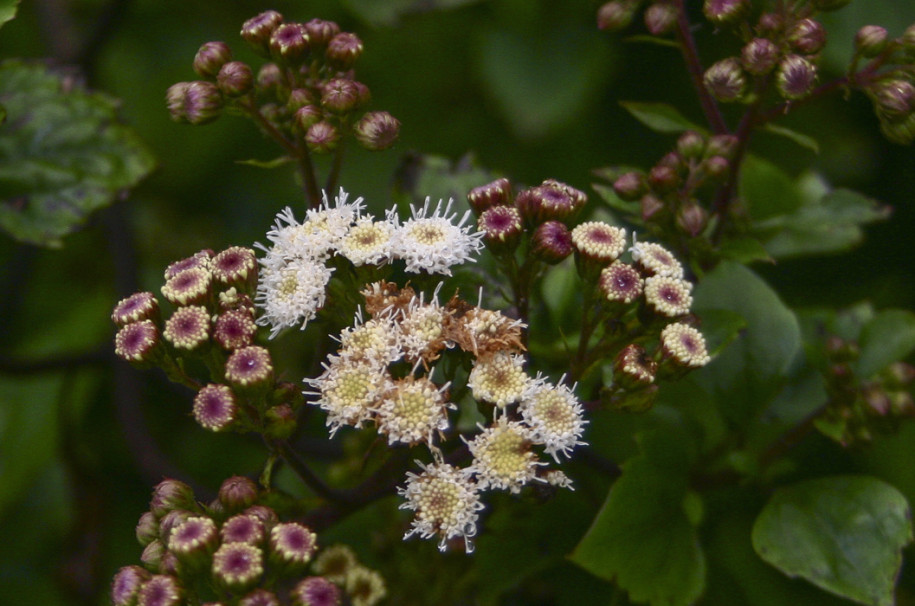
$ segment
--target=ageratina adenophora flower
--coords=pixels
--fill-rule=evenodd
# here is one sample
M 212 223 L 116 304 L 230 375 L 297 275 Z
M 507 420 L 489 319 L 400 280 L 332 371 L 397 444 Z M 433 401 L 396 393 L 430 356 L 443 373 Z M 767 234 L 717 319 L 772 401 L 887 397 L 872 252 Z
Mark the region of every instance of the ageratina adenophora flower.
M 573 393 L 573 389 L 564 384 L 554 385 L 538 377 L 526 390 L 519 405 L 519 410 L 525 423 L 530 427 L 533 441 L 545 445 L 545 451 L 557 461 L 559 452 L 568 457 L 575 446 L 585 443 L 580 440 L 584 427 L 589 422 L 583 419 L 583 410 L 580 403 Z
M 264 523 L 256 516 L 242 513 L 229 518 L 223 524 L 220 530 L 220 535 L 223 543 L 232 543 L 236 542 L 247 543 L 254 545 L 260 545 L 265 537 L 265 530 Z
M 391 379 L 387 370 L 383 363 L 371 358 L 355 359 L 332 356 L 329 363 L 324 365 L 325 370 L 320 376 L 314 379 L 305 378 L 305 382 L 317 390 L 306 394 L 320 396 L 312 403 L 321 407 L 328 414 L 326 424 L 330 429 L 332 435 L 343 425 L 359 426 L 371 417 L 378 397 L 390 388 Z
M 504 407 L 520 400 L 529 382 L 530 378 L 523 369 L 523 356 L 501 352 L 497 352 L 492 354 L 476 359 L 468 379 L 468 383 L 474 397 L 478 400 L 489 402 L 500 408 Z
M 599 287 L 603 295 L 608 301 L 628 304 L 632 302 L 642 294 L 642 277 L 635 268 L 616 259 L 611 265 L 604 268 L 601 272 L 599 280 Z
M 448 540 L 457 537 L 464 537 L 467 554 L 473 551 L 472 539 L 477 531 L 478 512 L 484 507 L 479 498 L 477 485 L 465 472 L 446 463 L 435 463 L 427 466 L 417 462 L 423 470 L 419 475 L 408 471 L 406 486 L 397 490 L 407 500 L 398 508 L 413 510 L 415 513 L 410 530 L 404 535 L 405 540 L 416 533 L 423 538 L 440 537 L 439 550 L 445 552 Z
M 656 312 L 669 317 L 675 317 L 687 314 L 692 303 L 691 289 L 693 284 L 685 280 L 665 276 L 655 275 L 646 279 L 644 289 L 646 301 Z
M 531 449 L 533 442 L 533 435 L 530 428 L 518 422 L 507 420 L 507 416 L 503 415 L 491 426 L 486 428 L 472 440 L 467 443 L 474 459 L 467 471 L 475 475 L 478 485 L 482 490 L 487 487 L 509 490 L 513 493 L 518 493 L 523 485 L 536 478 L 537 467 L 544 465 Z
M 638 242 L 633 235 L 633 245 L 629 250 L 633 260 L 646 275 L 659 275 L 678 279 L 683 277 L 683 268 L 670 251 L 657 243 Z
M 242 387 L 267 384 L 273 379 L 273 369 L 271 357 L 267 349 L 259 346 L 250 346 L 234 351 L 225 364 L 225 377 L 231 384 Z
M 269 539 L 270 551 L 270 558 L 278 563 L 293 569 L 301 569 L 310 561 L 317 547 L 315 533 L 301 524 L 293 522 L 276 524 L 271 530 Z
M 233 309 L 220 314 L 216 318 L 213 336 L 214 341 L 224 349 L 231 351 L 252 345 L 257 332 L 257 327 L 251 313 L 246 309 Z
M 136 602 L 137 606 L 178 606 L 183 603 L 183 592 L 176 578 L 169 575 L 153 575 L 141 588 L 138 594 Z
M 389 444 L 399 443 L 410 444 L 425 443 L 431 445 L 435 434 L 446 430 L 449 426 L 447 409 L 456 409 L 455 405 L 447 402 L 447 386 L 439 387 L 425 377 L 417 378 L 409 376 L 394 381 L 392 387 L 382 398 L 377 410 L 378 432 L 387 436 Z
M 369 265 L 383 265 L 391 258 L 391 238 L 394 232 L 394 225 L 389 221 L 374 221 L 370 215 L 358 219 L 355 224 L 341 240 L 337 253 L 345 257 L 356 266 Z
M 212 566 L 212 574 L 215 581 L 219 584 L 233 591 L 242 591 L 255 585 L 264 572 L 263 554 L 260 549 L 247 543 L 223 543 L 213 555 Z
M 386 596 L 387 592 L 383 577 L 377 572 L 360 565 L 353 568 L 345 579 L 345 590 L 353 606 L 373 606 Z
M 456 224 L 453 222 L 457 215 L 450 212 L 453 201 L 449 199 L 443 210 L 441 200 L 436 205 L 434 211 L 431 211 L 431 199 L 427 197 L 423 206 L 418 208 L 411 205 L 412 217 L 400 225 L 395 209 L 388 210 L 388 219 L 397 227 L 392 240 L 392 248 L 395 258 L 406 261 L 406 271 L 412 273 L 428 272 L 451 275 L 451 266 L 475 260 L 473 256 L 482 248 L 482 233 L 471 233 L 471 226 L 464 226 L 470 216 L 469 209 Z
M 255 297 L 256 305 L 264 311 L 256 320 L 257 324 L 271 327 L 270 339 L 286 328 L 301 324 L 303 330 L 323 306 L 325 301 L 325 288 L 330 279 L 332 270 L 320 262 L 309 259 L 295 259 L 278 266 L 265 264 L 260 273 L 260 280 Z
M 148 361 L 159 342 L 159 332 L 152 320 L 148 319 L 128 324 L 121 328 L 115 336 L 115 353 L 120 357 L 130 362 L 138 363 Z
M 122 327 L 130 323 L 154 318 L 158 312 L 158 302 L 152 292 L 137 292 L 130 296 L 123 299 L 116 304 L 111 317 L 113 322 L 117 325 Z
M 238 413 L 238 409 L 234 394 L 228 386 L 216 384 L 209 384 L 201 389 L 194 398 L 193 414 L 198 423 L 203 427 L 212 431 L 222 431 L 229 427 L 236 418 Z
M 176 349 L 193 350 L 207 342 L 210 335 L 210 318 L 205 307 L 201 306 L 190 306 L 177 309 L 167 321 L 163 335 Z
M 625 229 L 617 227 L 598 221 L 592 221 L 583 223 L 575 227 L 571 233 L 573 245 L 580 255 L 585 259 L 604 264 L 609 263 L 616 259 L 625 250 L 626 238 Z
M 208 268 L 195 267 L 180 272 L 168 279 L 161 289 L 163 296 L 174 305 L 188 305 L 194 303 L 201 303 L 208 297 L 212 275 Z
M 706 347 L 705 339 L 699 331 L 692 327 L 681 323 L 673 323 L 664 327 L 661 333 L 661 346 L 665 358 L 669 358 L 677 365 L 690 368 L 697 368 L 706 365 L 710 360 Z
M 340 588 L 331 581 L 321 576 L 311 576 L 304 579 L 295 586 L 291 593 L 292 602 L 294 606 L 340 606 L 341 602 L 341 593 Z

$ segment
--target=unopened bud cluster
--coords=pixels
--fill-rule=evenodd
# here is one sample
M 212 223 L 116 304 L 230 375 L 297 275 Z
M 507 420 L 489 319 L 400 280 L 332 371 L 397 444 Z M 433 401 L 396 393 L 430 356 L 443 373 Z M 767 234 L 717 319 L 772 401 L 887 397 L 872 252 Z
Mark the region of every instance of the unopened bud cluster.
M 826 340 L 824 348 L 826 363 L 823 373 L 829 398 L 825 414 L 816 421 L 819 430 L 845 447 L 870 442 L 877 436 L 895 433 L 904 419 L 915 417 L 915 403 L 912 396 L 912 390 L 915 385 L 915 367 L 904 362 L 894 362 L 871 377 L 860 376 L 855 369 L 860 353 L 857 342 L 832 336 Z
M 115 338 L 115 351 L 118 356 L 140 367 L 160 367 L 174 381 L 187 385 L 197 390 L 193 405 L 193 416 L 202 427 L 212 431 L 259 431 L 279 437 L 290 432 L 289 421 L 302 399 L 296 392 L 275 381 L 272 359 L 268 350 L 257 344 L 258 330 L 253 297 L 258 280 L 258 265 L 254 250 L 242 247 L 231 247 L 218 253 L 206 249 L 168 265 L 160 291 L 164 303 L 153 292 L 138 292 L 117 303 L 111 317 L 119 329 Z
M 877 72 L 868 72 L 867 77 L 857 78 L 852 82 L 864 91 L 872 101 L 876 115 L 880 121 L 881 130 L 888 139 L 898 144 L 908 144 L 915 140 L 915 25 L 909 26 L 899 38 L 890 39 L 885 28 L 868 24 L 859 30 L 855 39 L 856 52 L 854 66 L 862 59 L 870 60 L 870 65 L 879 65 L 881 69 Z
M 332 546 L 319 550 L 316 534 L 306 526 L 294 521 L 282 521 L 279 512 L 261 503 L 263 495 L 258 486 L 247 477 L 237 476 L 224 480 L 216 500 L 208 504 L 198 503 L 192 489 L 178 480 L 166 479 L 154 488 L 149 511 L 142 514 L 136 528 L 137 539 L 143 548 L 139 565 L 124 566 L 116 574 L 110 587 L 113 606 L 177 606 L 192 603 L 214 606 L 234 604 L 245 606 L 290 604 L 294 606 L 341 606 L 345 603 L 373 606 L 387 594 L 384 581 L 378 573 L 359 564 L 353 552 L 345 546 Z
M 351 133 L 362 147 L 371 150 L 383 150 L 393 145 L 399 134 L 400 122 L 384 111 L 364 112 L 371 96 L 368 87 L 356 79 L 353 66 L 363 51 L 363 43 L 355 34 L 341 31 L 335 22 L 316 19 L 304 23 L 288 22 L 276 11 L 269 10 L 246 21 L 241 28 L 241 37 L 268 62 L 256 69 L 243 62 L 234 60 L 230 47 L 224 42 L 208 42 L 201 46 L 194 59 L 193 67 L 202 80 L 178 83 L 167 89 L 166 104 L 174 121 L 203 125 L 214 120 L 224 111 L 231 110 L 248 115 L 263 129 L 273 129 L 295 145 L 302 144 L 315 154 L 334 150 L 343 137 Z

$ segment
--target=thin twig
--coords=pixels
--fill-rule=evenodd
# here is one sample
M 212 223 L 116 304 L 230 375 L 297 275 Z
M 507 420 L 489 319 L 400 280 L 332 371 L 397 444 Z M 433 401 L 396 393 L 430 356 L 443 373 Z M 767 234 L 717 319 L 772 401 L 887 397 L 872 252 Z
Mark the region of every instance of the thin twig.
M 674 3 L 677 9 L 677 36 L 684 60 L 700 102 L 705 118 L 713 132 L 717 134 L 727 134 L 728 129 L 717 103 L 704 85 L 704 73 L 687 14 L 684 0 L 675 0 Z

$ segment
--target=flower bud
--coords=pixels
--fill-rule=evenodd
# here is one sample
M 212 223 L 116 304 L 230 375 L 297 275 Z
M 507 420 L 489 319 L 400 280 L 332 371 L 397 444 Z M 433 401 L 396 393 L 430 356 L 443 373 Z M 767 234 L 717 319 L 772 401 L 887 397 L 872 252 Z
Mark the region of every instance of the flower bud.
M 306 132 L 305 139 L 307 145 L 310 150 L 317 153 L 324 153 L 333 150 L 336 146 L 340 138 L 339 130 L 330 123 L 326 121 L 320 121 L 310 126 Z
M 203 44 L 199 49 L 195 56 L 193 63 L 193 68 L 196 73 L 204 78 L 214 79 L 224 64 L 230 61 L 232 57 L 231 50 L 226 43 L 219 41 L 211 41 Z
M 217 85 L 222 93 L 230 97 L 238 97 L 246 94 L 252 90 L 254 82 L 253 73 L 250 67 L 245 63 L 238 61 L 230 61 L 221 67 L 216 77 Z
M 326 56 L 329 63 L 338 69 L 343 70 L 349 69 L 355 62 L 363 52 L 363 43 L 356 35 L 348 32 L 341 32 L 333 37 L 328 43 L 326 51 Z
M 156 486 L 153 491 L 150 503 L 150 511 L 158 520 L 170 511 L 177 509 L 183 509 L 192 510 L 197 507 L 193 491 L 190 486 L 178 480 L 172 479 L 165 479 Z
M 676 219 L 678 227 L 686 233 L 694 237 L 700 234 L 704 229 L 708 221 L 708 214 L 702 207 L 695 203 L 687 203 L 681 207 Z
M 881 120 L 881 130 L 888 139 L 893 142 L 902 145 L 907 145 L 911 143 L 915 140 L 915 113 L 911 113 L 902 120 L 896 121 Z
M 182 589 L 178 581 L 175 577 L 168 574 L 159 574 L 151 577 L 141 588 L 137 599 L 137 606 L 179 606 L 185 603 Z
M 157 539 L 152 541 L 146 545 L 140 556 L 140 560 L 144 567 L 151 572 L 155 573 L 159 571 L 162 559 L 166 552 L 164 544 Z
M 285 23 L 280 25 L 272 32 L 269 42 L 270 53 L 273 58 L 294 65 L 300 63 L 306 56 L 309 50 L 309 39 L 304 25 L 297 23 Z
M 703 161 L 702 166 L 705 172 L 705 174 L 714 179 L 719 179 L 727 175 L 730 169 L 730 162 L 722 156 L 713 156 Z
M 723 102 L 731 102 L 739 100 L 744 94 L 747 84 L 746 78 L 738 60 L 734 58 L 728 58 L 715 63 L 706 70 L 703 79 L 705 86 L 716 99 Z
M 576 258 L 586 265 L 602 267 L 615 260 L 626 248 L 626 233 L 625 229 L 599 221 L 589 221 L 577 225 L 572 231 L 572 242 L 576 253 Z
M 200 125 L 212 122 L 220 116 L 223 106 L 223 98 L 219 89 L 214 83 L 202 81 L 196 81 L 188 84 L 184 91 L 183 110 L 185 119 L 191 124 Z
M 633 267 L 618 260 L 601 270 L 599 281 L 599 288 L 607 302 L 627 304 L 631 303 L 641 296 L 643 289 L 643 282 L 640 272 Z
M 188 122 L 185 113 L 184 101 L 187 89 L 191 83 L 187 82 L 181 82 L 171 85 L 167 90 L 165 98 L 168 111 L 172 120 L 176 122 Z
M 771 12 L 769 13 L 763 13 L 759 18 L 757 27 L 758 33 L 762 36 L 773 36 L 781 31 L 785 24 L 782 15 L 778 13 Z
M 329 80 L 322 88 L 321 103 L 322 107 L 327 110 L 334 113 L 341 114 L 347 113 L 356 107 L 359 99 L 359 91 L 355 85 L 351 80 L 340 78 Z
M 145 546 L 159 537 L 159 526 L 155 516 L 151 512 L 147 511 L 142 514 L 136 526 L 136 537 L 141 546 Z
M 879 83 L 873 90 L 873 96 L 875 104 L 879 112 L 891 119 L 900 119 L 912 112 L 915 107 L 915 87 L 910 82 L 903 80 L 890 80 Z
M 823 12 L 834 11 L 840 9 L 849 4 L 851 0 L 813 0 L 812 5 L 818 10 Z
M 709 138 L 705 153 L 705 157 L 717 156 L 721 156 L 729 160 L 733 159 L 735 153 L 739 142 L 737 136 L 726 134 L 721 135 L 714 135 Z
M 223 431 L 230 427 L 237 417 L 239 412 L 234 394 L 228 386 L 216 384 L 209 384 L 199 390 L 194 399 L 193 414 L 198 423 L 204 428 L 213 431 Z
M 317 547 L 315 533 L 305 526 L 294 522 L 276 524 L 271 530 L 269 538 L 269 560 L 283 569 L 290 572 L 300 573 L 311 559 Z
M 279 404 L 268 409 L 264 415 L 266 423 L 265 435 L 272 438 L 283 439 L 289 438 L 296 429 L 296 418 L 292 407 L 287 404 Z
M 571 233 L 565 225 L 558 221 L 548 221 L 538 226 L 531 237 L 531 254 L 536 258 L 548 264 L 557 264 L 573 253 L 573 247 Z
M 640 173 L 635 171 L 631 171 L 622 174 L 615 180 L 612 187 L 617 196 L 626 201 L 633 201 L 638 199 L 648 191 L 647 185 L 644 176 Z
M 705 0 L 703 7 L 703 11 L 707 19 L 716 25 L 733 23 L 742 18 L 747 12 L 750 4 L 748 0 Z
M 614 32 L 622 30 L 626 28 L 630 25 L 638 7 L 638 2 L 631 0 L 613 0 L 602 5 L 599 9 L 597 15 L 597 24 L 599 29 Z
M 308 35 L 311 46 L 316 49 L 326 46 L 333 37 L 340 33 L 340 28 L 338 24 L 334 22 L 315 18 L 304 24 L 305 30 Z
M 780 93 L 784 98 L 791 100 L 799 99 L 808 95 L 812 89 L 817 75 L 816 67 L 808 60 L 798 55 L 788 55 L 780 62 L 777 72 L 777 86 Z
M 357 99 L 357 107 L 359 108 L 363 107 L 369 103 L 371 99 L 371 92 L 367 85 L 360 81 L 352 80 L 351 81 L 356 88 L 358 94 Z
M 358 142 L 366 149 L 373 151 L 379 151 L 387 149 L 395 143 L 399 135 L 400 122 L 388 112 L 380 111 L 376 112 L 369 112 L 353 125 L 354 134 Z
M 233 592 L 242 592 L 254 587 L 264 572 L 263 551 L 249 543 L 223 543 L 213 555 L 212 566 L 212 576 L 218 585 Z
M 291 592 L 292 602 L 293 606 L 336 606 L 342 603 L 340 588 L 335 584 L 326 578 L 319 576 L 309 576 L 299 582 Z
M 668 362 L 672 363 L 674 367 L 683 368 L 698 368 L 707 364 L 710 360 L 703 335 L 693 327 L 683 323 L 676 322 L 666 325 L 660 334 L 662 358 L 662 365 Z
M 234 476 L 224 480 L 219 490 L 218 495 L 219 501 L 225 506 L 226 512 L 230 514 L 238 512 L 254 504 L 259 495 L 259 489 L 256 483 L 252 480 L 244 476 Z
M 741 61 L 744 68 L 748 72 L 754 75 L 762 75 L 770 72 L 778 62 L 780 54 L 778 47 L 770 40 L 766 38 L 755 38 L 743 47 L 741 54 Z
M 243 25 L 240 33 L 243 39 L 250 44 L 255 51 L 262 56 L 268 57 L 270 53 L 270 40 L 274 30 L 282 24 L 283 18 L 281 14 L 272 10 L 268 10 L 246 21 Z
M 511 252 L 518 246 L 523 229 L 521 215 L 517 208 L 510 206 L 493 206 L 482 213 L 478 220 L 478 230 L 484 234 L 484 241 L 488 247 L 494 251 L 501 252 L 505 251 Z
M 648 177 L 648 182 L 653 191 L 661 193 L 671 191 L 677 187 L 680 181 L 679 177 L 676 170 L 667 166 L 654 166 L 650 171 Z
M 194 513 L 185 509 L 174 509 L 167 512 L 159 521 L 159 533 L 158 540 L 164 545 L 168 544 L 172 531 L 191 517 L 195 517 Z
M 645 194 L 640 200 L 641 214 L 643 221 L 648 221 L 664 208 L 664 202 L 656 196 L 652 194 Z
M 303 132 L 307 132 L 311 126 L 321 121 L 323 117 L 323 114 L 319 107 L 312 105 L 306 105 L 296 110 L 294 117 L 295 125 Z
M 314 94 L 309 89 L 301 88 L 297 88 L 290 91 L 286 104 L 286 108 L 293 114 L 301 108 L 305 106 L 315 104 L 317 100 Z
M 160 342 L 159 331 L 155 324 L 152 320 L 147 319 L 128 324 L 121 328 L 115 336 L 115 353 L 123 359 L 137 365 L 145 365 L 153 361 Z
M 676 25 L 678 16 L 677 9 L 674 5 L 666 2 L 658 2 L 649 6 L 644 13 L 644 20 L 647 30 L 652 34 L 659 37 L 672 31 Z
M 475 214 L 479 215 L 488 209 L 494 206 L 508 205 L 512 204 L 512 192 L 511 185 L 508 179 L 501 178 L 487 184 L 473 188 L 467 195 L 468 202 Z
M 266 63 L 259 69 L 256 82 L 258 90 L 268 96 L 278 97 L 279 90 L 285 87 L 280 69 L 275 63 Z
M 141 587 L 150 577 L 150 573 L 138 566 L 133 565 L 121 568 L 113 579 L 111 589 L 111 598 L 114 606 L 135 606 Z
M 787 38 L 792 47 L 800 53 L 809 55 L 817 53 L 822 49 L 826 42 L 826 32 L 823 26 L 818 22 L 812 19 L 807 18 L 797 21 L 787 34 Z
M 658 364 L 650 358 L 642 346 L 635 344 L 630 344 L 623 348 L 616 357 L 614 364 L 614 382 L 626 389 L 644 387 L 654 382 Z
M 215 523 L 209 517 L 195 516 L 187 519 L 181 524 L 175 527 L 170 534 L 168 541 L 168 550 L 176 556 L 183 565 L 186 570 L 197 570 L 206 565 L 210 556 L 215 549 L 219 541 L 219 534 Z
M 678 139 L 676 147 L 678 152 L 681 157 L 689 159 L 701 157 L 705 149 L 705 139 L 700 133 L 693 131 L 685 131 Z
M 902 35 L 899 39 L 900 45 L 905 49 L 910 52 L 915 50 L 915 24 L 914 24 L 907 27 L 904 31 Z
M 854 39 L 856 51 L 863 57 L 870 58 L 878 55 L 886 48 L 888 40 L 888 33 L 886 29 L 882 27 L 874 25 L 866 25 L 859 29 Z

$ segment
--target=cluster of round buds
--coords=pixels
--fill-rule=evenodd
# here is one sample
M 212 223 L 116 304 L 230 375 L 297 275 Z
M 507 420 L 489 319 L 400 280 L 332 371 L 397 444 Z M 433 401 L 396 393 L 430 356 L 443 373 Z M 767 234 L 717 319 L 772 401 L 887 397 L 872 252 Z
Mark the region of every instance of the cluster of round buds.
M 154 489 L 149 510 L 142 515 L 137 526 L 137 537 L 143 549 L 139 565 L 124 566 L 116 574 L 110 588 L 114 606 L 178 606 L 194 595 L 196 603 L 254 605 L 338 606 L 344 603 L 374 605 L 386 595 L 384 580 L 378 573 L 359 564 L 354 553 L 344 545 L 319 550 L 315 533 L 299 522 L 281 520 L 276 511 L 259 503 L 262 495 L 258 486 L 247 477 L 235 476 L 224 481 L 214 502 L 205 505 L 197 502 L 190 487 L 178 480 L 166 479 Z
M 342 188 L 332 204 L 325 193 L 323 205 L 307 211 L 305 221 L 298 221 L 289 207 L 278 213 L 274 227 L 266 233 L 270 246 L 256 244 L 266 253 L 260 260 L 261 268 L 255 303 L 262 311 L 256 322 L 271 327 L 271 339 L 285 328 L 299 325 L 303 330 L 324 306 L 326 288 L 333 272 L 340 263 L 348 262 L 352 266 L 381 266 L 393 262 L 404 262 L 406 272 L 451 275 L 453 266 L 475 261 L 475 255 L 482 247 L 482 234 L 473 232 L 468 222 L 470 211 L 460 216 L 452 210 L 452 202 L 432 204 L 428 197 L 422 207 L 411 206 L 412 216 L 404 221 L 400 218 L 395 207 L 388 210 L 383 221 L 362 213 L 362 197 L 348 203 L 348 195 Z
M 393 145 L 399 134 L 400 123 L 388 113 L 376 111 L 357 115 L 370 101 L 369 87 L 354 78 L 353 65 L 363 52 L 363 43 L 355 34 L 343 32 L 335 22 L 316 19 L 304 23 L 288 22 L 276 11 L 269 10 L 246 21 L 241 28 L 241 36 L 257 53 L 269 61 L 256 72 L 246 63 L 232 59 L 232 52 L 226 43 L 218 41 L 203 43 L 194 58 L 193 68 L 202 79 L 194 82 L 180 82 L 169 88 L 165 99 L 173 120 L 194 124 L 204 124 L 217 118 L 226 106 L 267 122 L 290 141 L 302 141 L 315 153 L 333 150 L 349 130 L 361 146 L 370 150 L 383 150 Z

